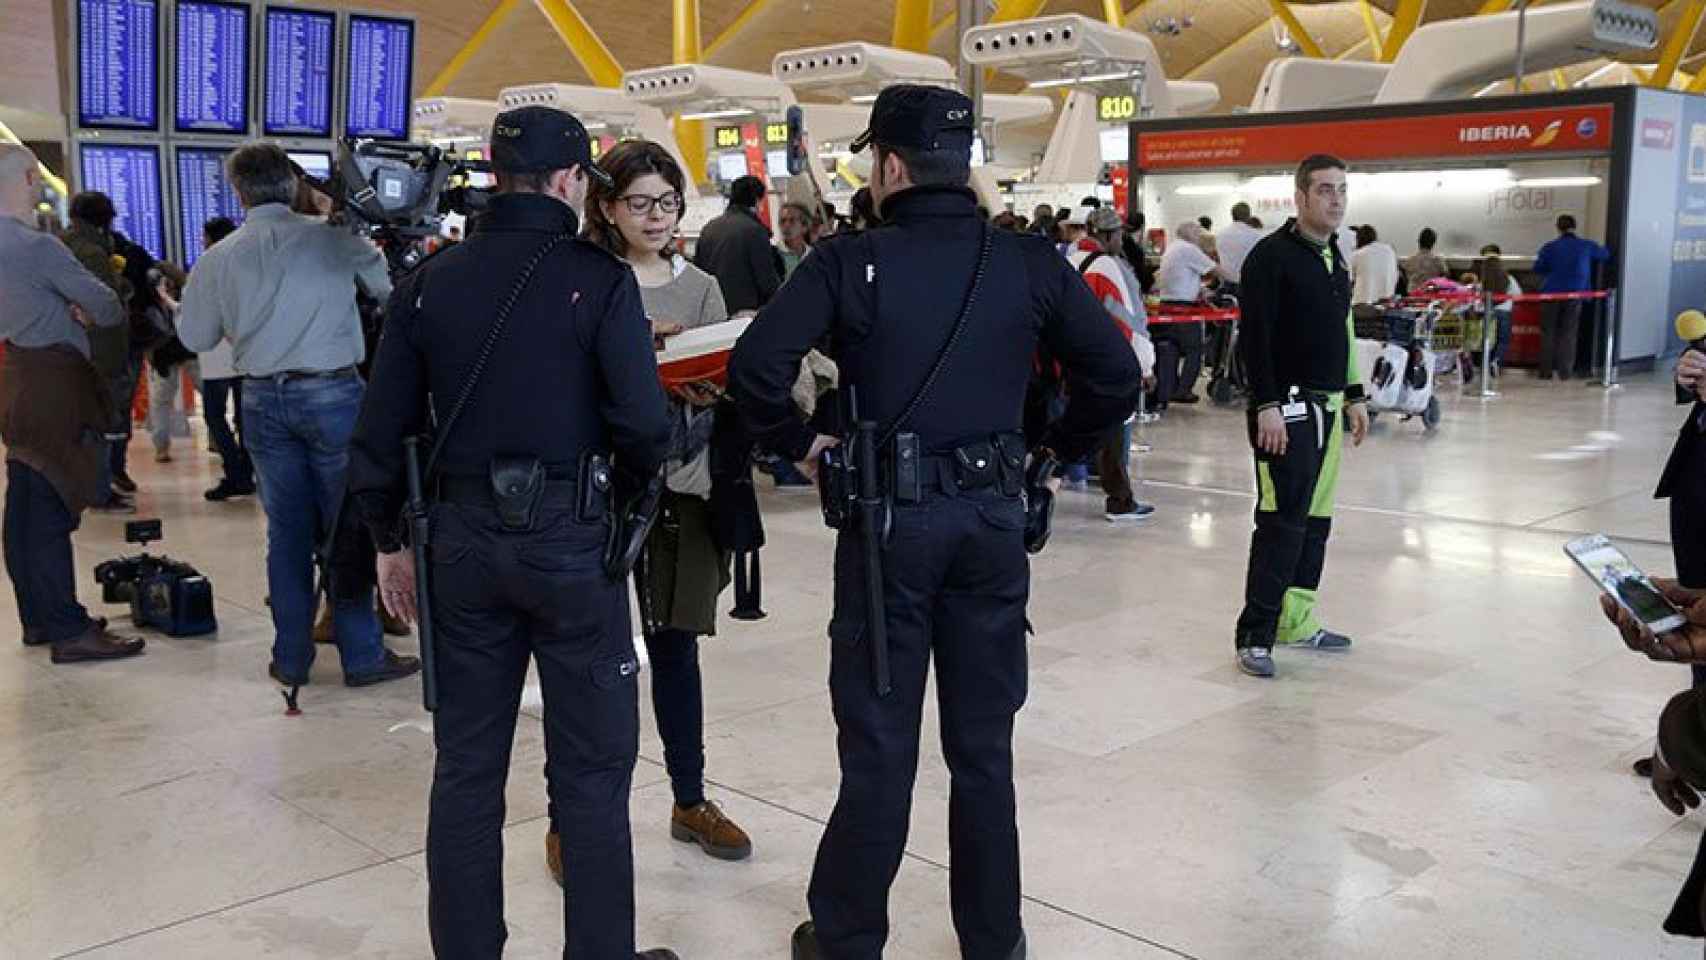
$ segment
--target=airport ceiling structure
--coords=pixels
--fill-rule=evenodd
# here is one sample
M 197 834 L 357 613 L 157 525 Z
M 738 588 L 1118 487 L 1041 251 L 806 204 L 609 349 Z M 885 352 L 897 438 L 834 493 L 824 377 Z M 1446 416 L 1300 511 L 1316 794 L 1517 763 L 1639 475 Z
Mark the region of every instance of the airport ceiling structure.
M 1169 79 L 1207 80 L 1220 84 L 1222 113 L 1248 103 L 1265 66 L 1274 57 L 1300 55 L 1275 10 L 1291 12 L 1325 57 L 1374 60 L 1408 18 L 1419 24 L 1506 8 L 1512 0 L 1340 0 L 1284 3 L 1279 0 L 985 0 L 986 21 L 1075 12 L 1102 20 L 1117 6 L 1126 27 L 1148 34 L 1161 52 Z M 363 7 L 404 11 L 418 16 L 422 28 L 417 93 L 492 99 L 505 86 L 533 82 L 598 83 L 598 78 L 571 49 L 560 29 L 565 17 L 584 26 L 581 42 L 601 46 L 617 69 L 629 70 L 674 63 L 673 0 L 365 0 Z M 957 60 L 956 0 L 698 0 L 701 61 L 724 67 L 767 73 L 777 51 L 854 40 L 889 45 L 896 36 L 897 7 L 928 7 L 928 49 L 951 61 Z M 1667 38 L 1689 17 L 1700 18 L 1702 0 L 1633 0 L 1661 11 L 1661 36 Z M 1693 67 L 1706 68 L 1706 30 L 1698 30 L 1682 60 L 1678 84 L 1691 80 Z M 1571 84 L 1605 64 L 1597 61 L 1530 80 L 1530 89 Z M 1017 91 L 1019 84 L 996 75 L 989 90 Z

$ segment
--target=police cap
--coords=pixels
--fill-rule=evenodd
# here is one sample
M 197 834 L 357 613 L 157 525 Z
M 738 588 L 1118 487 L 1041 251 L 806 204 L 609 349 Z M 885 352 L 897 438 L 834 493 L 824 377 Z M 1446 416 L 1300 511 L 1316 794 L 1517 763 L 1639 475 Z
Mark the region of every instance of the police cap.
M 970 150 L 975 132 L 973 103 L 969 98 L 955 90 L 936 86 L 909 84 L 899 84 L 885 88 L 874 103 L 868 128 L 850 144 L 851 151 L 857 153 L 873 143 L 886 147 L 919 150 Z
M 498 115 L 493 123 L 490 140 L 492 165 L 497 172 L 509 174 L 543 172 L 579 166 L 593 179 L 608 187 L 613 185 L 611 178 L 593 162 L 590 137 L 584 125 L 574 116 L 564 111 L 541 105 L 531 105 L 510 110 Z

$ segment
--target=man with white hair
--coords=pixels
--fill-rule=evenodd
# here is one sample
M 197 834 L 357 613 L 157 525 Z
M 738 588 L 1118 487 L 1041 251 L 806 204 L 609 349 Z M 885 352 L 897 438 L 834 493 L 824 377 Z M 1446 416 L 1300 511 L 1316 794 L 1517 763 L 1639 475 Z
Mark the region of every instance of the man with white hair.
M 1204 331 L 1202 321 L 1163 323 L 1152 320 L 1152 337 L 1157 351 L 1157 410 L 1165 410 L 1170 402 L 1195 403 L 1199 399 L 1194 390 L 1203 365 Z M 1196 221 L 1180 223 L 1173 240 L 1166 246 L 1157 275 L 1158 294 L 1163 304 L 1186 307 L 1199 305 L 1204 278 L 1212 274 L 1231 280 L 1233 276 L 1202 249 L 1203 228 Z
M 4 560 L 14 588 L 25 645 L 51 645 L 53 663 L 122 658 L 142 652 L 144 640 L 114 637 L 77 602 L 71 536 L 96 487 L 107 446 L 102 435 L 109 422 L 109 404 L 90 358 L 89 327 L 114 327 L 126 319 L 115 292 L 81 266 L 63 243 L 34 227 L 40 188 L 37 157 L 22 145 L 0 143 L 0 338 L 6 345 L 0 365 L 0 438 L 6 446 L 7 487 L 3 529 Z

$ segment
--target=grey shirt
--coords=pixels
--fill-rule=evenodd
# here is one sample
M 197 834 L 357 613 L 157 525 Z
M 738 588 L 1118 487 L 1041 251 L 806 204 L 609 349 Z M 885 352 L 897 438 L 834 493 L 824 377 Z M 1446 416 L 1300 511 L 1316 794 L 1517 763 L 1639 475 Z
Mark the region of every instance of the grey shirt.
M 245 222 L 236 232 L 208 250 L 197 262 L 189 278 L 178 320 L 179 337 L 188 349 L 199 352 L 210 350 L 223 338 L 232 341 L 234 368 L 239 375 L 263 377 L 281 373 L 332 371 L 360 363 L 365 358 L 365 346 L 356 301 L 357 285 L 380 301 L 389 296 L 391 288 L 384 258 L 375 246 L 345 229 L 293 213 L 282 204 L 266 204 L 248 211 Z
M 673 261 L 674 276 L 670 282 L 656 287 L 640 286 L 641 299 L 649 318 L 655 321 L 680 324 L 685 330 L 726 322 L 728 314 L 720 289 L 715 279 L 678 255 Z
M 58 239 L 10 216 L 0 216 L 0 338 L 23 349 L 67 345 L 76 349 L 86 358 L 90 356 L 89 338 L 83 326 L 72 317 L 71 305 L 82 307 L 99 327 L 114 327 L 125 320 L 122 306 L 113 290 L 86 270 Z

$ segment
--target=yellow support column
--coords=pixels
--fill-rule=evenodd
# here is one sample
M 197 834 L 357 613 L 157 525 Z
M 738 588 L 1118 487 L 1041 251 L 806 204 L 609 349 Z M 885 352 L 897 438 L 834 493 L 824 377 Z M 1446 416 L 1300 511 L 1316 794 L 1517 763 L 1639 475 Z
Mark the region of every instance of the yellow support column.
M 1481 16 L 1503 12 L 1509 9 L 1513 4 L 1515 0 L 1486 0 L 1477 11 L 1476 15 Z
M 1111 25 L 1117 27 L 1123 27 L 1125 17 L 1122 9 L 1121 0 L 1103 0 L 1104 18 Z
M 1359 8 L 1370 45 L 1370 58 L 1378 61 L 1382 54 L 1383 42 L 1370 0 L 1360 0 Z
M 618 87 L 624 72 L 604 44 L 570 0 L 534 0 L 535 4 L 548 20 L 595 85 L 605 87 Z
M 1702 18 L 1706 11 L 1706 0 L 1688 0 L 1681 13 L 1680 19 L 1666 43 L 1656 70 L 1648 84 L 1657 88 L 1668 88 L 1682 59 L 1691 47 Z
M 492 33 L 499 24 L 505 21 L 518 4 L 520 0 L 500 0 L 491 13 L 464 45 L 439 72 L 421 93 L 422 97 L 432 97 L 444 94 L 450 83 L 458 75 L 475 53 L 482 49 Z
M 702 56 L 700 22 L 700 9 L 698 0 L 673 0 L 672 45 L 674 62 L 678 64 L 697 64 Z M 688 166 L 688 174 L 695 184 L 706 182 L 706 147 L 702 121 L 683 120 L 678 116 L 672 122 L 679 149 Z
M 1702 68 L 1695 76 L 1686 88 L 1687 92 L 1697 94 L 1706 93 L 1706 68 Z
M 1300 49 L 1305 55 L 1314 58 L 1325 58 L 1325 54 L 1294 14 L 1286 0 L 1268 0 L 1274 16 L 1279 19 Z
M 988 18 L 987 23 L 998 23 L 1029 19 L 1038 16 L 1048 0 L 1000 0 L 993 14 Z
M 1393 22 L 1382 51 L 1381 61 L 1389 63 L 1394 61 L 1402 48 L 1419 24 L 1425 7 L 1426 0 L 1400 0 L 1393 16 Z
M 928 51 L 930 42 L 932 5 L 931 0 L 896 0 L 891 45 L 898 49 L 922 53 Z

